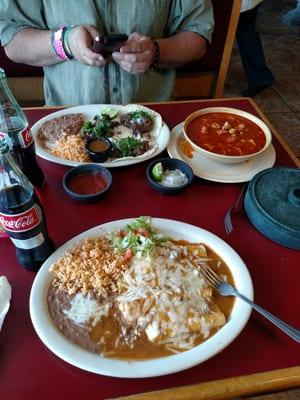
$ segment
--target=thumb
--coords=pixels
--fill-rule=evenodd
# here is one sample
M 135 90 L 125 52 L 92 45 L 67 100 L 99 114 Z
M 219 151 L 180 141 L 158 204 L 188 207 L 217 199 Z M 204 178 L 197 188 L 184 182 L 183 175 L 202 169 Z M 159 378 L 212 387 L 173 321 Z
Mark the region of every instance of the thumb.
M 143 39 L 144 37 L 141 33 L 137 32 L 134 32 L 130 34 L 128 38 L 128 41 L 139 41 Z
M 90 35 L 92 39 L 96 39 L 94 38 L 100 35 L 100 33 L 95 27 L 91 25 L 89 25 L 85 26 L 86 29 Z

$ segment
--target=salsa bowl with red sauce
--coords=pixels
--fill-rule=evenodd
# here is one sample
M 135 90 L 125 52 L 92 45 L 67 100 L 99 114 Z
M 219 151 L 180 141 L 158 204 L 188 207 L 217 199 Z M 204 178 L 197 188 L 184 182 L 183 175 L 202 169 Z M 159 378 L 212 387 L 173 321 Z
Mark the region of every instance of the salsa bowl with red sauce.
M 216 162 L 230 164 L 243 162 L 262 153 L 267 149 L 271 142 L 272 136 L 270 130 L 264 122 L 255 116 L 247 112 L 238 109 L 223 107 L 211 107 L 196 111 L 188 116 L 184 122 L 184 126 L 183 131 L 185 139 L 190 143 L 194 150 L 206 157 Z
M 71 169 L 63 176 L 63 187 L 66 193 L 73 199 L 82 202 L 88 203 L 96 201 L 103 197 L 110 188 L 112 184 L 112 176 L 109 170 L 102 166 L 95 164 L 84 164 Z

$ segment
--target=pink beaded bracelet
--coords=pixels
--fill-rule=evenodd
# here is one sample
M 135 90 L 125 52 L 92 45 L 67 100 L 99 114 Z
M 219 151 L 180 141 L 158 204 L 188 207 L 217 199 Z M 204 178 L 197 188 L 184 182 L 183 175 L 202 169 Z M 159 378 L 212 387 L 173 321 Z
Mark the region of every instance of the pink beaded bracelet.
M 66 53 L 63 45 L 63 41 L 64 31 L 66 28 L 67 27 L 62 26 L 52 33 L 52 35 L 51 39 L 52 45 L 56 53 L 61 60 L 66 61 L 70 59 Z

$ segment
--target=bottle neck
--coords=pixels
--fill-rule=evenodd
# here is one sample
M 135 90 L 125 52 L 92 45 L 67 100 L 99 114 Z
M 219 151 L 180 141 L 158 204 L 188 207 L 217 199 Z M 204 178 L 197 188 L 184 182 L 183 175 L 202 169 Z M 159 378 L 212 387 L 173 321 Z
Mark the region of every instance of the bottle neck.
M 24 174 L 16 163 L 10 152 L 9 152 L 7 148 L 0 151 L 0 190 L 16 185 L 22 186 L 30 195 L 33 193 L 34 189 L 30 181 Z
M 0 68 L 0 132 L 5 133 L 23 130 L 27 125 L 27 120 L 24 114 L 16 100 L 8 85 L 4 70 Z

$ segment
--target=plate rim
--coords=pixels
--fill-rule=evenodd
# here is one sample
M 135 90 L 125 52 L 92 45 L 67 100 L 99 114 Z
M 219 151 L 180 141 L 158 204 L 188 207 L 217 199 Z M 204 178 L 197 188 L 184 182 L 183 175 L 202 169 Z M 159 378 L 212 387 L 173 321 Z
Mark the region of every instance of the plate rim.
M 131 361 L 106 358 L 83 349 L 69 341 L 58 329 L 53 323 L 48 311 L 47 300 L 47 291 L 52 277 L 48 272 L 50 265 L 68 249 L 83 238 L 111 230 L 133 221 L 137 218 L 125 218 L 98 225 L 75 236 L 61 246 L 45 261 L 34 280 L 30 294 L 29 306 L 31 320 L 35 331 L 45 346 L 62 360 L 81 369 L 101 375 L 123 378 L 140 378 L 160 376 L 178 372 L 202 363 L 211 358 L 228 346 L 240 333 L 247 323 L 251 313 L 251 307 L 239 299 L 235 300 L 233 311 L 228 321 L 218 332 L 201 344 L 188 351 L 156 359 L 137 361 Z M 253 300 L 253 283 L 248 268 L 237 252 L 227 243 L 213 233 L 197 226 L 176 220 L 152 217 L 153 225 L 168 232 L 173 231 L 179 235 L 182 230 L 186 230 L 190 234 L 200 238 L 205 236 L 209 243 L 217 243 L 222 249 L 218 252 L 225 262 L 228 256 L 233 261 L 233 266 L 239 273 L 238 277 L 234 276 L 237 289 L 242 291 L 249 299 Z
M 87 109 L 91 107 L 102 109 L 113 107 L 119 109 L 129 106 L 135 105 L 147 108 L 153 112 L 159 114 L 161 118 L 162 124 L 160 132 L 160 135 L 163 134 L 162 142 L 155 151 L 147 156 L 139 158 L 138 157 L 125 160 L 120 159 L 120 161 L 99 163 L 95 163 L 108 168 L 114 168 L 132 165 L 146 161 L 158 155 L 167 148 L 170 138 L 170 129 L 158 112 L 150 108 L 139 104 L 131 103 L 125 105 L 103 104 L 87 104 L 64 108 L 48 114 L 38 120 L 31 126 L 31 130 L 35 145 L 36 154 L 43 159 L 56 164 L 73 167 L 86 164 L 83 162 L 64 159 L 53 155 L 42 148 L 37 137 L 37 133 L 40 126 L 45 122 L 56 117 L 70 113 L 79 112 L 85 112 L 80 110 L 83 108 Z
M 276 161 L 276 152 L 272 142 L 270 144 L 264 153 L 252 158 L 253 161 L 258 158 L 262 158 L 268 151 L 270 153 L 270 157 L 272 157 L 272 163 L 264 168 L 258 170 L 251 174 L 251 170 L 249 171 L 248 176 L 245 177 L 246 174 L 242 175 L 242 178 L 237 177 L 235 180 L 232 176 L 228 178 L 219 176 L 210 176 L 205 174 L 202 174 L 195 170 L 189 161 L 188 157 L 181 158 L 183 157 L 176 148 L 178 138 L 182 133 L 182 128 L 185 121 L 182 121 L 172 128 L 170 134 L 170 139 L 167 148 L 168 155 L 172 158 L 179 158 L 184 161 L 188 163 L 193 170 L 195 176 L 209 181 L 223 183 L 238 183 L 247 182 L 251 180 L 253 176 L 265 169 L 273 167 Z M 235 166 L 239 164 L 223 164 L 229 166 Z M 217 164 L 211 160 L 208 161 L 212 163 Z M 247 161 L 244 162 L 247 163 Z

